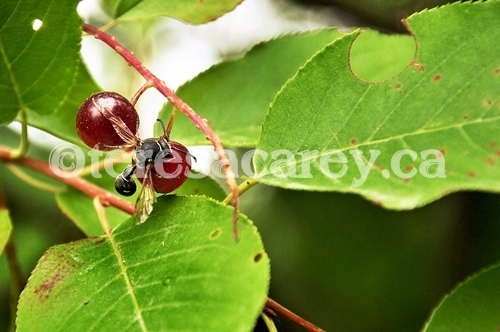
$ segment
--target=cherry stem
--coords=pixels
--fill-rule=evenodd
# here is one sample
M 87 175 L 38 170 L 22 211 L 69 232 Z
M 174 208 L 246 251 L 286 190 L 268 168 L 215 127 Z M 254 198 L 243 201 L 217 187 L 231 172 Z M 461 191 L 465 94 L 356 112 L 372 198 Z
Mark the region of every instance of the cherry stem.
M 138 100 L 145 91 L 154 86 L 153 82 L 151 81 L 147 81 L 144 85 L 143 84 L 131 99 L 130 98 L 130 103 L 135 107 L 136 104 Z
M 115 195 L 114 195 L 100 187 L 89 182 L 79 177 L 63 177 L 53 172 L 49 164 L 33 158 L 26 156 L 15 159 L 12 159 L 11 155 L 11 151 L 0 147 L 0 160 L 1 160 L 34 169 L 74 188 L 93 198 L 98 197 L 103 206 L 109 206 L 111 205 L 129 214 L 134 214 L 135 210 L 135 206 L 131 203 Z
M 238 195 L 240 196 L 244 194 L 247 191 L 254 186 L 259 183 L 258 181 L 250 179 L 249 179 L 247 180 L 246 180 L 238 186 Z M 231 191 L 223 201 L 224 204 L 228 204 L 232 201 L 233 197 L 233 193 Z
M 289 310 L 278 303 L 272 299 L 268 297 L 266 303 L 265 308 L 273 311 L 281 315 L 300 327 L 304 330 L 310 332 L 324 332 L 324 330 L 318 327 Z
M 124 60 L 138 71 L 148 82 L 151 81 L 157 90 L 165 96 L 169 102 L 190 118 L 197 128 L 201 130 L 212 143 L 221 163 L 223 171 L 226 177 L 226 182 L 233 195 L 232 200 L 234 210 L 233 215 L 233 229 L 235 240 L 238 241 L 239 235 L 237 226 L 239 206 L 238 191 L 238 186 L 227 155 L 220 139 L 216 133 L 211 129 L 206 120 L 202 118 L 187 104 L 183 101 L 170 89 L 166 86 L 165 82 L 156 77 L 146 66 L 135 57 L 134 54 L 117 41 L 115 37 L 111 36 L 100 30 L 90 25 L 84 23 L 82 26 L 83 31 L 93 35 L 97 39 L 101 40 L 116 51 Z
M 166 128 L 165 133 L 166 137 L 170 137 L 170 133 L 172 129 L 173 124 L 175 120 L 178 110 L 176 107 L 173 107 L 169 121 Z

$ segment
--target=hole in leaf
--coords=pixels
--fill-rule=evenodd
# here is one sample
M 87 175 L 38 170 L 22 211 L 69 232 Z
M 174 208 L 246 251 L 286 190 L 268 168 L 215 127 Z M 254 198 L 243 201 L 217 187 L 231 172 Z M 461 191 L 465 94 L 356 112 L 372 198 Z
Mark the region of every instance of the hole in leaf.
M 349 60 L 350 67 L 353 73 L 362 80 L 370 82 L 379 82 L 384 81 L 396 76 L 406 69 L 414 61 L 416 50 L 416 43 L 414 38 L 408 35 L 390 35 L 369 31 L 364 31 L 357 36 L 350 49 Z
M 43 25 L 43 21 L 42 21 L 38 19 L 34 19 L 32 23 L 32 27 L 34 31 L 38 31 L 42 26 Z
M 254 259 L 253 259 L 255 263 L 259 263 L 262 259 L 263 257 L 263 253 L 260 252 L 258 253 L 254 256 Z
M 210 235 L 210 239 L 214 239 L 218 237 L 219 236 L 221 232 L 220 229 L 217 229 L 213 231 Z

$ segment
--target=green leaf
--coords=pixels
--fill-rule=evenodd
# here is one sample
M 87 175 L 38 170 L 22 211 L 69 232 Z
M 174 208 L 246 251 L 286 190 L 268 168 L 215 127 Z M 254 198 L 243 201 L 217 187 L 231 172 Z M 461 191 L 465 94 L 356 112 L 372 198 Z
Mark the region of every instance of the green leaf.
M 146 19 L 161 16 L 168 16 L 192 24 L 201 24 L 213 21 L 228 12 L 232 11 L 242 0 L 206 0 L 202 1 L 196 0 L 171 0 L 167 1 L 159 0 L 102 0 L 101 5 L 108 14 L 119 21 L 128 20 Z
M 497 265 L 469 279 L 455 289 L 451 294 L 447 295 L 435 310 L 432 315 L 424 330 L 425 332 L 442 331 L 497 331 L 500 325 L 500 316 L 497 311 L 500 306 L 500 266 Z
M 35 112 L 28 112 L 28 123 L 32 126 L 36 127 L 62 139 L 71 142 L 80 146 L 85 146 L 76 133 L 75 119 L 80 106 L 86 98 L 96 92 L 101 90 L 92 79 L 81 59 L 79 59 L 77 69 L 73 80 L 69 86 L 70 88 L 67 94 L 62 102 L 52 114 L 39 114 Z
M 59 207 L 64 214 L 75 223 L 75 224 L 82 232 L 88 236 L 96 236 L 101 235 L 105 232 L 102 227 L 93 204 L 93 199 L 78 190 L 68 186 L 65 191 L 56 195 L 56 201 Z M 114 228 L 130 217 L 128 214 L 112 206 L 106 209 L 106 215 L 111 228 Z M 111 192 L 115 193 L 114 184 L 114 178 L 105 174 L 100 178 L 87 177 L 87 180 Z M 136 200 L 137 194 L 130 197 L 122 197 L 132 203 Z
M 7 123 L 13 120 L 20 109 L 28 109 L 41 114 L 48 114 L 55 111 L 66 97 L 74 79 L 78 61 L 78 53 L 81 34 L 80 26 L 81 20 L 76 11 L 77 2 L 48 0 L 39 1 L 31 0 L 3 0 L 1 5 L 0 32 L 0 50 L 1 54 L 0 69 L 0 94 L 2 98 L 0 106 L 0 123 Z M 36 32 L 32 26 L 36 19 L 44 22 Z
M 12 226 L 9 214 L 9 212 L 5 205 L 2 188 L 0 186 L 0 255 L 2 254 L 5 246 L 11 234 L 12 230 Z
M 46 252 L 33 272 L 19 302 L 17 323 L 18 331 L 51 330 L 69 331 L 98 329 L 104 331 L 118 330 L 139 331 L 152 330 L 213 331 L 251 331 L 262 309 L 267 295 L 269 279 L 269 260 L 263 249 L 260 238 L 255 228 L 246 217 L 241 216 L 239 225 L 241 241 L 235 242 L 232 230 L 232 208 L 200 197 L 183 198 L 173 197 L 160 198 L 147 222 L 137 226 L 131 218 L 114 230 L 112 237 L 96 237 L 53 247 Z
M 388 208 L 407 209 L 422 205 L 457 190 L 473 189 L 500 191 L 500 170 L 495 166 L 500 156 L 497 144 L 500 109 L 500 44 L 496 42 L 500 36 L 500 1 L 455 4 L 420 13 L 409 18 L 408 23 L 415 36 L 418 48 L 414 62 L 398 76 L 381 83 L 372 83 L 359 80 L 349 71 L 349 49 L 357 34 L 351 33 L 337 40 L 315 56 L 284 88 L 277 97 L 265 121 L 258 147 L 262 152 L 254 160 L 258 181 L 286 188 L 357 193 Z M 463 34 L 463 26 L 471 33 Z M 378 65 L 375 57 L 373 65 Z
M 216 65 L 181 87 L 178 91 L 178 95 L 206 120 L 227 146 L 234 146 L 255 147 L 260 134 L 263 121 L 271 103 L 280 89 L 297 71 L 307 60 L 326 45 L 341 35 L 337 30 L 331 29 L 286 35 L 257 45 L 241 58 Z M 171 136 L 177 140 L 189 145 L 204 145 L 208 143 L 204 135 L 184 116 L 178 116 L 175 123 Z M 164 118 L 168 118 L 171 111 L 171 105 L 167 104 L 160 114 Z
M 58 205 L 65 215 L 69 218 L 88 236 L 97 236 L 103 234 L 103 230 L 94 207 L 92 199 L 78 190 L 68 187 L 65 191 L 56 195 L 56 200 Z M 185 195 L 204 195 L 222 201 L 226 195 L 222 189 L 214 180 L 207 176 L 198 179 L 190 178 L 177 190 L 172 194 Z M 128 214 L 114 207 L 110 207 L 106 209 L 107 218 L 111 228 L 116 227 L 129 217 Z M 108 174 L 101 174 L 101 178 L 87 176 L 87 180 L 115 194 L 114 180 L 116 179 Z M 140 188 L 139 184 L 136 192 L 133 196 L 123 198 L 135 204 Z M 118 173 L 127 166 L 115 166 L 114 170 Z

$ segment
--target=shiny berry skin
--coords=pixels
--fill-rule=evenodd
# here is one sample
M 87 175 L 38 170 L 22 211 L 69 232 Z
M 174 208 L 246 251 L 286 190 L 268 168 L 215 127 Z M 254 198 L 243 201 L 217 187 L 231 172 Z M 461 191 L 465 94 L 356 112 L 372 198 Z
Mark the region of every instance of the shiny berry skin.
M 156 192 L 161 193 L 169 193 L 177 189 L 186 181 L 191 169 L 192 158 L 187 148 L 183 145 L 177 142 L 169 141 L 170 148 L 172 154 L 172 158 L 165 158 L 161 161 L 156 163 L 152 168 L 151 175 L 153 185 Z M 135 174 L 142 184 L 144 175 L 141 175 L 142 171 L 138 169 Z
M 110 150 L 126 144 L 120 136 L 116 132 L 110 121 L 99 111 L 95 104 L 101 107 L 101 109 L 106 108 L 113 114 L 118 117 L 123 121 L 133 134 L 137 133 L 139 126 L 139 117 L 137 112 L 129 100 L 117 93 L 113 92 L 99 92 L 86 99 L 80 107 L 76 119 L 76 129 L 80 138 L 87 146 L 101 150 Z

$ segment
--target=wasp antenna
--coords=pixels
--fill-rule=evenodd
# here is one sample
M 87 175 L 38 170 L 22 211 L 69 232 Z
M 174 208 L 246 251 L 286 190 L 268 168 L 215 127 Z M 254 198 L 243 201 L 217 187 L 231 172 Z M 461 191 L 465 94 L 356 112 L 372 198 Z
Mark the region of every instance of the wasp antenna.
M 169 140 L 169 138 L 166 132 L 166 128 L 163 120 L 159 118 L 156 120 L 161 123 L 164 134 L 163 137 L 165 137 L 168 142 Z

